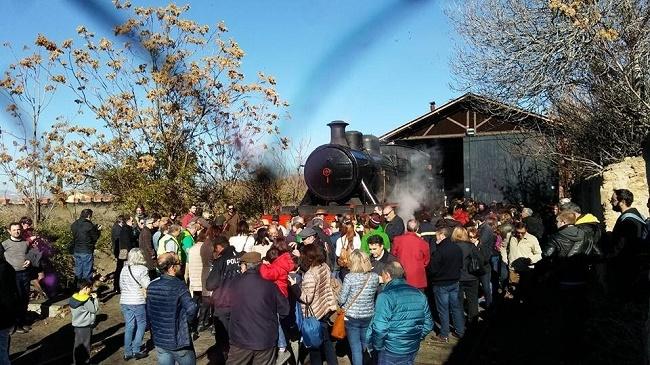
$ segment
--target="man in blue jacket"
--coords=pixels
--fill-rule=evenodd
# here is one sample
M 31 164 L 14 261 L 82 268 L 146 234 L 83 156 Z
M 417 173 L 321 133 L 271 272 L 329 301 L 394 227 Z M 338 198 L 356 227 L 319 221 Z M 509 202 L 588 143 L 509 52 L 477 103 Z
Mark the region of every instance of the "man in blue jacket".
M 392 262 L 384 267 L 381 275 L 385 285 L 383 290 L 377 297 L 375 312 L 367 332 L 368 346 L 378 352 L 378 365 L 401 364 L 413 364 L 421 341 L 433 330 L 433 323 L 426 296 L 419 290 L 407 284 L 404 278 L 404 270 L 398 262 Z
M 159 365 L 173 365 L 177 363 L 181 365 L 196 365 L 196 356 L 191 339 L 188 322 L 196 316 L 199 307 L 192 299 L 187 287 L 179 275 L 182 277 L 180 259 L 176 253 L 167 252 L 158 258 L 158 265 L 162 275 L 150 283 L 147 289 L 146 306 L 147 313 L 151 326 L 152 337 L 157 353 Z

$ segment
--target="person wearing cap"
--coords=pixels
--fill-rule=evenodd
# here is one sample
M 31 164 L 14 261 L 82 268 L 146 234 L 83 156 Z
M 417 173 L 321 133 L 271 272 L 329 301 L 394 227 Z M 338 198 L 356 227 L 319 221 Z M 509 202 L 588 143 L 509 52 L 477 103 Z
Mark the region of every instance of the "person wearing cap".
M 20 304 L 20 300 L 18 290 L 16 283 L 16 272 L 12 265 L 7 262 L 4 255 L 5 251 L 4 246 L 0 244 L 0 293 L 3 293 L 0 296 L 0 364 L 10 364 L 9 355 L 10 335 L 18 315 Z
M 146 303 L 146 310 L 151 328 L 152 337 L 157 353 L 158 364 L 168 365 L 177 362 L 184 365 L 196 363 L 196 354 L 194 350 L 188 324 L 197 314 L 198 307 L 192 299 L 187 287 L 181 278 L 182 274 L 180 257 L 174 253 L 168 252 L 161 255 L 158 259 L 158 266 L 162 275 L 158 278 L 150 282 L 147 288 Z
M 326 262 L 330 268 L 335 267 L 337 259 L 335 251 L 335 246 L 329 236 L 325 233 L 324 229 L 325 225 L 324 218 L 325 215 L 324 210 L 319 209 L 317 212 L 318 215 L 312 219 L 309 226 L 316 232 L 319 239 L 319 243 L 325 251 L 326 255 Z M 318 214 L 319 210 L 322 213 Z
M 371 254 L 368 243 L 368 238 L 374 235 L 378 235 L 382 238 L 384 246 L 384 250 L 390 252 L 391 245 L 389 237 L 385 232 L 381 225 L 382 221 L 381 216 L 377 213 L 372 213 L 369 218 L 368 222 L 370 229 L 367 233 L 362 236 L 360 250 L 367 253 Z
M 227 216 L 224 225 L 223 231 L 227 238 L 234 236 L 237 232 L 237 227 L 239 222 L 241 218 L 234 206 L 230 203 L 227 207 Z
M 260 276 L 259 269 L 263 258 L 258 252 L 247 252 L 241 258 L 241 265 L 242 275 L 235 280 L 232 298 L 232 307 L 230 327 L 230 348 L 226 365 L 242 365 L 250 363 L 271 365 L 275 364 L 276 346 L 278 338 L 278 317 L 283 318 L 289 315 L 289 305 L 287 299 L 282 295 L 273 282 L 264 279 Z
M 153 250 L 152 235 L 151 231 L 154 227 L 153 225 L 155 220 L 156 219 L 152 217 L 145 220 L 145 225 L 140 229 L 140 233 L 138 239 L 138 245 L 144 257 L 149 274 L 151 279 L 155 278 L 156 273 L 155 266 L 156 253 Z

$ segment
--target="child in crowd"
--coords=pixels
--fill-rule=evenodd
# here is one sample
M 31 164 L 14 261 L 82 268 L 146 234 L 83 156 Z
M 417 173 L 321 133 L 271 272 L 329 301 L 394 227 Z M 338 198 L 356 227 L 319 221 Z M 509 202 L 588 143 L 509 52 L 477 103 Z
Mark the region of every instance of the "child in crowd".
M 85 364 L 89 363 L 90 357 L 90 350 L 92 330 L 95 323 L 96 315 L 99 308 L 99 304 L 96 293 L 93 292 L 93 284 L 89 281 L 82 280 L 79 284 L 79 291 L 72 296 L 69 301 L 72 317 L 72 324 L 75 335 L 73 353 L 73 364 Z

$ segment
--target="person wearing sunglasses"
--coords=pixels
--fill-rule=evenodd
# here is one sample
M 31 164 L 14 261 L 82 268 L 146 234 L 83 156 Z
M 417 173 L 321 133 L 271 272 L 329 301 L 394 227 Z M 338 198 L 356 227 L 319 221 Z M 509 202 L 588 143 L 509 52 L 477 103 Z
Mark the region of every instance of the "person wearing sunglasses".
M 388 205 L 383 208 L 383 217 L 387 223 L 385 227 L 385 231 L 389 238 L 392 243 L 395 237 L 404 234 L 405 230 L 404 220 L 395 213 L 394 207 Z
M 514 224 L 514 230 L 507 243 L 507 255 L 510 274 L 509 276 L 512 289 L 518 291 L 520 301 L 523 301 L 526 296 L 526 290 L 531 277 L 533 265 L 542 259 L 542 252 L 537 238 L 528 232 L 526 225 L 522 222 L 518 222 Z M 510 299 L 513 297 L 513 291 L 510 289 L 506 297 Z

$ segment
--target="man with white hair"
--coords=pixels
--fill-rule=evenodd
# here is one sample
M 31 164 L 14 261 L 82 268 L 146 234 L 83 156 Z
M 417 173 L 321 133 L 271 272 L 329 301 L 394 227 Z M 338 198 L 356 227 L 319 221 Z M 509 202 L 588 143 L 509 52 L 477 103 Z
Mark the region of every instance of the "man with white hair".
M 543 222 L 538 216 L 534 214 L 533 209 L 526 207 L 522 209 L 521 215 L 523 223 L 525 223 L 528 230 L 528 233 L 536 237 L 540 241 L 541 241 L 545 231 Z

